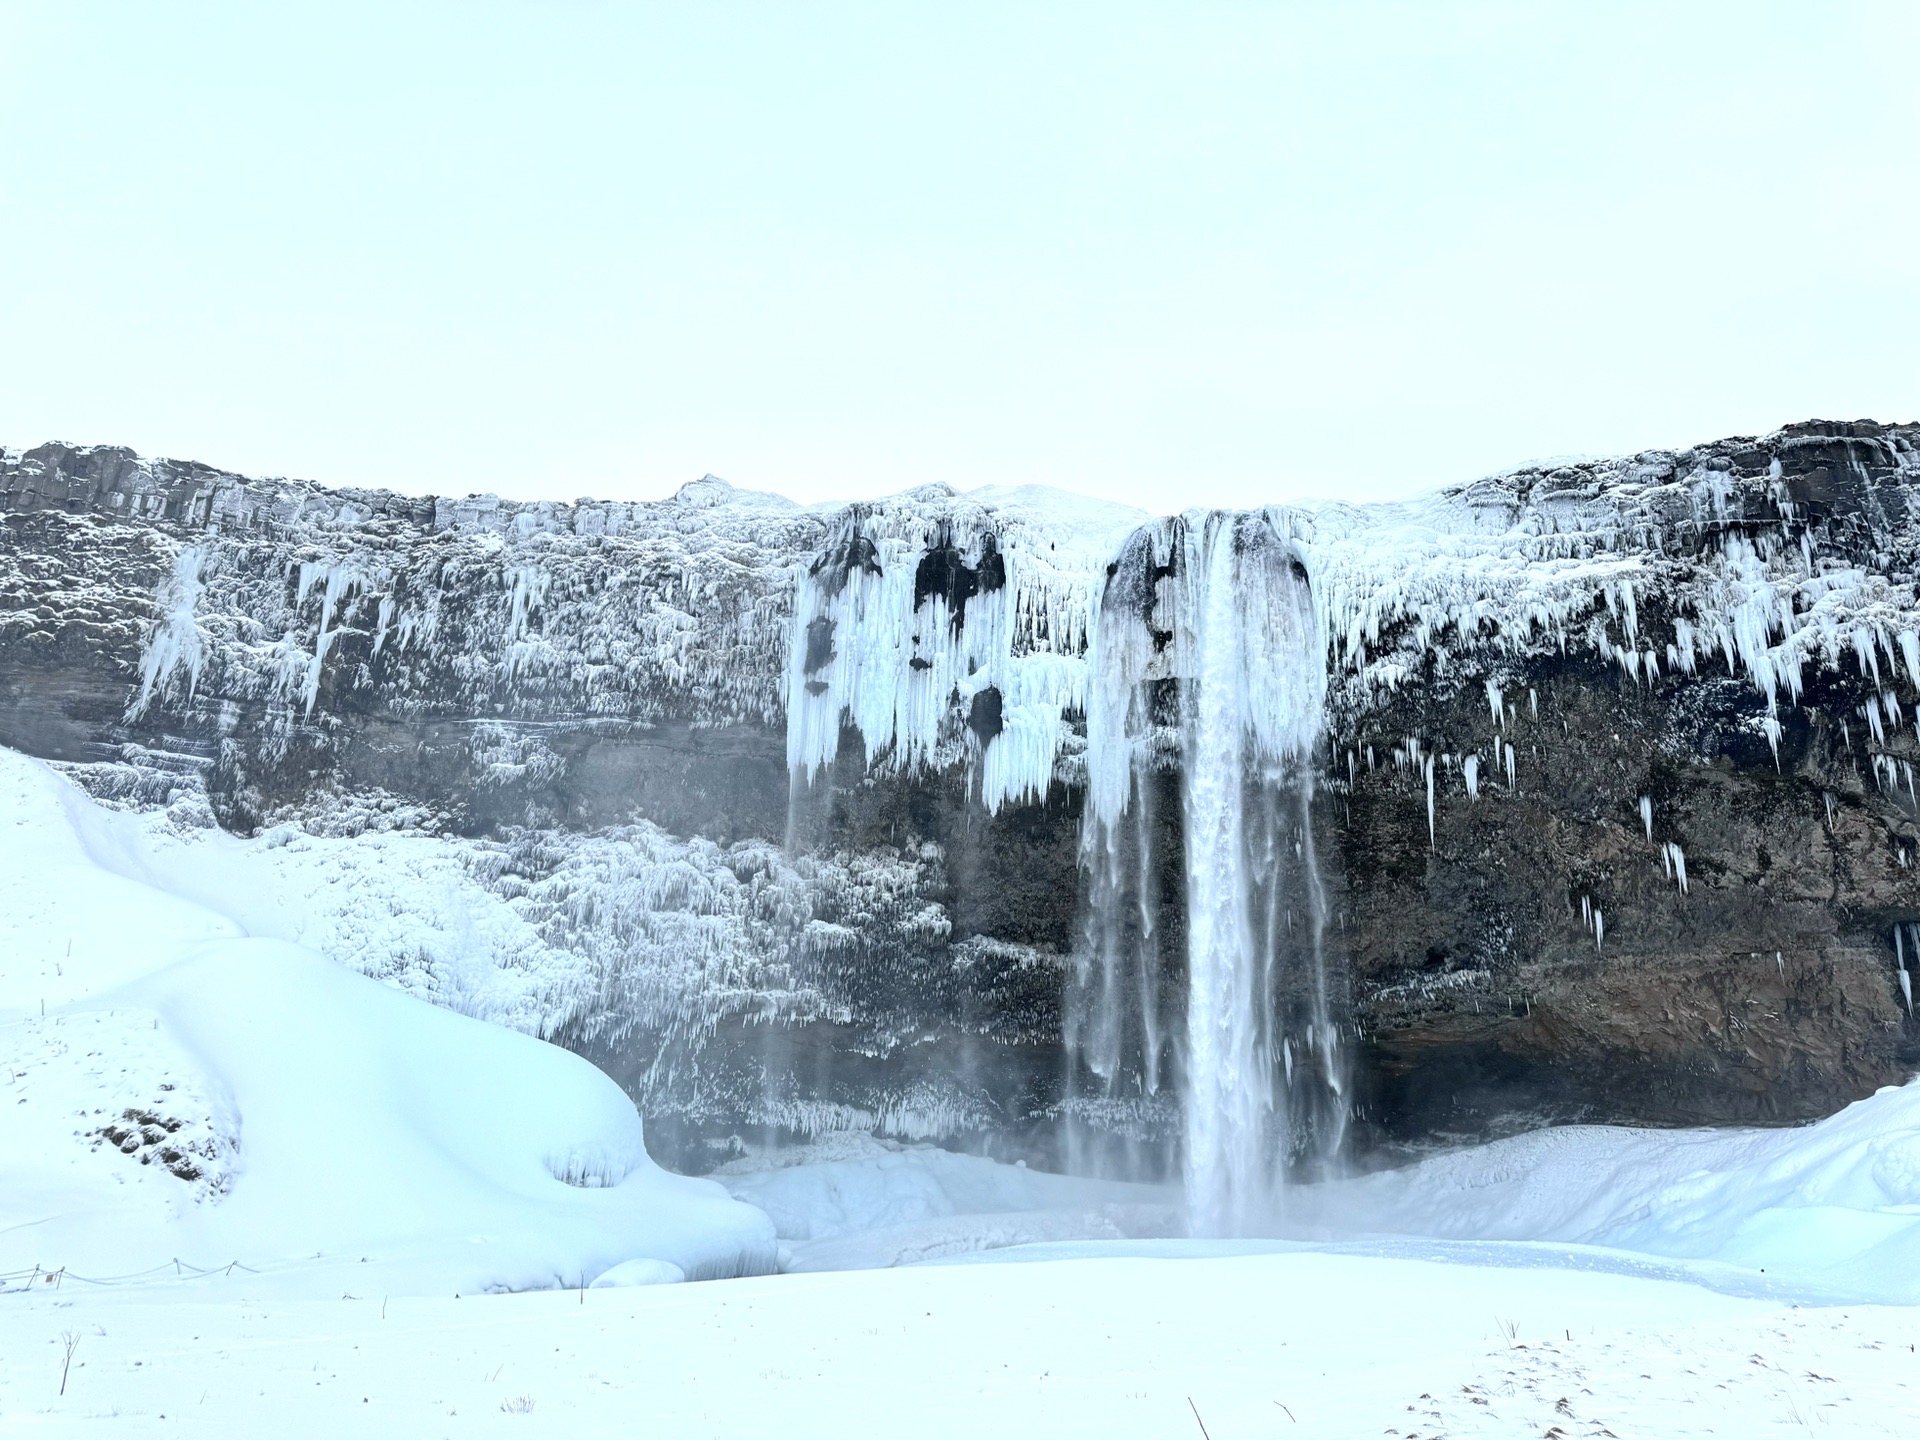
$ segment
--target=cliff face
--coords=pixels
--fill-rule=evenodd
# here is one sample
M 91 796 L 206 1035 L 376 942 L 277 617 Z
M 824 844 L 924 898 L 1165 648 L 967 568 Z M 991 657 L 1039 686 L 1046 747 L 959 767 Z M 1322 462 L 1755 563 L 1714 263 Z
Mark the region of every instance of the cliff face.
M 1176 1031 L 1185 984 L 1179 704 L 1193 661 L 1180 627 L 1181 525 L 1063 496 L 918 491 L 866 506 L 808 510 L 704 480 L 659 505 L 429 500 L 242 477 L 113 450 L 50 446 L 0 457 L 0 742 L 61 763 L 96 795 L 133 806 L 200 804 L 237 834 L 434 833 L 472 882 L 538 932 L 541 982 L 507 1019 L 588 1052 L 639 1096 L 670 1158 L 695 1166 L 753 1127 L 875 1126 L 1057 1159 L 1084 953 L 1082 810 L 1112 741 L 1088 731 L 1120 656 L 1116 613 L 1143 636 L 1130 675 L 1152 701 L 1129 740 L 1158 835 L 1143 882 L 1160 961 L 1147 983 Z M 1788 1120 L 1823 1113 L 1920 1065 L 1901 969 L 1920 904 L 1915 888 L 1920 430 L 1858 422 L 1494 478 L 1404 506 L 1307 506 L 1257 517 L 1310 585 L 1327 686 L 1310 799 L 1363 1143 L 1398 1145 L 1567 1118 L 1643 1121 Z M 1101 1122 L 1152 1150 L 1174 1122 L 1146 1093 Z

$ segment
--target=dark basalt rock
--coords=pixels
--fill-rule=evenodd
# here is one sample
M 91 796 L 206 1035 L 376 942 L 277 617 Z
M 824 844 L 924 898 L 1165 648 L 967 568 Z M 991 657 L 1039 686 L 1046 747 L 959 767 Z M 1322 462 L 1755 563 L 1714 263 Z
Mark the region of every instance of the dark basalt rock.
M 1003 728 L 1003 698 L 998 688 L 989 686 L 973 694 L 970 703 L 966 725 L 983 747 L 1000 734 Z

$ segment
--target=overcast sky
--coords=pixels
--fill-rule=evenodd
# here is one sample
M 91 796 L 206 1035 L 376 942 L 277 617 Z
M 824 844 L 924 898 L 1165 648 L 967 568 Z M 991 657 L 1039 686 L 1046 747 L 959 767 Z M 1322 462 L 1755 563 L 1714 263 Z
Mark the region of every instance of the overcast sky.
M 705 472 L 811 501 L 922 484 L 1052 483 L 1161 510 L 1315 495 L 1395 495 L 1553 454 L 1617 452 L 1763 430 L 1808 416 L 1915 419 L 1920 398 L 1920 3 L 1889 3 L 1365 3 L 686 3 L 86 3 L 0 5 L 0 443 L 109 442 L 252 472 L 438 492 L 651 499 Z

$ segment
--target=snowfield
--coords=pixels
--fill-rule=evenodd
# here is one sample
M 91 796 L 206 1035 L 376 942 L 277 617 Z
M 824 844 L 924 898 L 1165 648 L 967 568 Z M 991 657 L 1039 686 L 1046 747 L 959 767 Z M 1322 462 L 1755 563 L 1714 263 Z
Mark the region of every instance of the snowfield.
M 0 1431 L 9 1434 L 567 1434 L 762 1435 L 1453 1436 L 1912 1435 L 1920 1400 L 1920 1085 L 1882 1092 L 1819 1124 L 1794 1130 L 1662 1132 L 1583 1127 L 1549 1131 L 1291 1195 L 1267 1241 L 1188 1241 L 1176 1192 L 1063 1176 L 852 1134 L 734 1162 L 710 1181 L 671 1176 L 647 1158 L 640 1118 L 614 1082 L 568 1051 L 462 1012 L 520 982 L 482 969 L 388 971 L 365 963 L 369 935 L 390 951 L 412 921 L 387 860 L 413 877 L 439 874 L 431 836 L 308 844 L 158 833 L 151 817 L 102 808 L 49 766 L 0 751 Z M 484 945 L 443 950 L 513 970 L 511 915 L 472 906 Z M 423 945 L 456 933 L 464 902 L 455 866 L 424 901 Z
M 1355 1437 L 1677 1437 L 1910 1436 L 1920 1400 L 1920 1312 L 1903 1308 L 1821 1308 L 1726 1297 L 1693 1284 L 1604 1273 L 1306 1253 L 1170 1260 L 1121 1257 L 768 1277 L 721 1283 L 475 1297 L 389 1298 L 361 1289 L 325 1302 L 230 1298 L 223 1279 L 120 1292 L 73 1289 L 6 1299 L 0 1327 L 0 1426 L 18 1435 L 528 1436 L 845 1437 L 1099 1436 L 1112 1440 L 1200 1440 L 1199 1416 L 1212 1440 L 1351 1440 Z M 79 1336 L 65 1397 L 58 1396 L 65 1334 Z

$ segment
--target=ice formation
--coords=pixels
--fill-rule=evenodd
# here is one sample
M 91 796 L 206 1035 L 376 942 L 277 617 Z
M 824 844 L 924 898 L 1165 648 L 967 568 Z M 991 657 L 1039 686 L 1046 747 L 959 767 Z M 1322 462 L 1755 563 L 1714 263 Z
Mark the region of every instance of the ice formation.
M 502 699 L 527 716 L 564 710 L 647 719 L 689 711 L 706 722 L 785 721 L 794 764 L 816 770 L 836 753 L 843 724 L 853 726 L 878 764 L 973 763 L 990 807 L 1043 792 L 1086 691 L 1086 647 L 1103 569 L 1142 514 L 1034 489 L 957 494 L 932 486 L 861 506 L 805 508 L 704 478 L 661 504 L 516 504 L 487 497 L 428 500 L 243 477 L 126 456 L 105 508 L 154 520 L 171 563 L 141 607 L 151 613 L 137 705 L 185 709 L 205 686 L 279 706 L 288 725 L 323 724 L 338 696 L 378 691 L 397 706 L 460 703 L 479 711 Z M 1920 675 L 1920 603 L 1899 576 L 1915 548 L 1907 497 L 1920 460 L 1902 431 L 1848 441 L 1858 470 L 1892 470 L 1894 479 L 1868 480 L 1862 511 L 1838 516 L 1794 504 L 1778 458 L 1835 438 L 1799 433 L 1566 466 L 1528 468 L 1393 505 L 1309 504 L 1289 510 L 1327 646 L 1330 699 L 1344 726 L 1430 663 L 1478 671 L 1498 731 L 1512 711 L 1504 662 L 1540 651 L 1593 650 L 1636 686 L 1702 673 L 1717 658 L 1761 697 L 1760 731 L 1777 745 L 1780 708 L 1804 697 L 1807 670 L 1855 663 L 1877 692 L 1861 716 L 1881 749 L 1905 720 L 1890 681 Z M 83 517 L 43 512 L 77 554 L 96 542 Z M 1770 468 L 1749 474 L 1747 449 L 1774 455 Z
M 1673 880 L 1682 894 L 1688 893 L 1689 886 L 1684 850 L 1675 842 L 1662 842 L 1659 848 L 1662 860 L 1663 870 L 1669 879 Z
M 204 587 L 200 574 L 206 558 L 203 546 L 186 546 L 179 550 L 169 576 L 156 601 L 156 620 L 141 659 L 139 688 L 131 705 L 135 714 L 145 710 L 159 692 L 171 683 L 176 672 L 184 672 L 184 689 L 190 701 L 198 684 L 204 659 L 204 642 L 194 616 Z
M 199 773 L 158 769 L 155 757 L 130 746 L 122 761 L 57 767 L 106 805 L 129 813 L 112 844 L 160 884 L 230 915 L 249 932 L 299 944 L 419 999 L 536 1036 L 565 1036 L 603 1049 L 630 1046 L 647 1058 L 631 1084 L 655 1116 L 713 1104 L 712 1079 L 699 1061 L 703 1046 L 722 1022 L 748 1023 L 774 1030 L 815 1018 L 847 1019 L 842 977 L 882 952 L 894 954 L 947 937 L 947 917 L 926 898 L 938 881 L 939 857 L 788 856 L 774 843 L 749 840 L 726 846 L 641 823 L 586 833 L 530 826 L 490 840 L 422 832 L 433 819 L 401 809 L 337 804 L 275 825 L 251 840 L 226 835 L 214 825 Z M 836 1116 L 775 1094 L 796 1131 L 855 1126 L 911 1136 L 948 1134 L 958 1127 L 929 1121 L 932 1105 Z M 19 758 L 0 750 L 0 770 Z
M 838 753 L 843 725 L 860 733 L 867 766 L 914 770 L 965 761 L 976 769 L 979 798 L 987 810 L 1043 799 L 1052 781 L 1068 714 L 1086 709 L 1086 648 L 1101 564 L 1138 515 L 1116 508 L 1091 510 L 1091 525 L 1061 533 L 1044 527 L 1052 511 L 1041 499 L 986 505 L 937 492 L 913 492 L 897 501 L 850 507 L 819 556 L 796 570 L 792 628 L 786 670 L 788 762 L 798 784 L 807 782 Z
M 400 712 L 428 705 L 699 723 L 785 722 L 790 765 L 804 781 L 833 759 L 850 727 L 872 768 L 964 768 L 988 811 L 1040 799 L 1055 779 L 1078 780 L 1077 721 L 1090 704 L 1089 648 L 1104 568 L 1144 515 L 1032 489 L 961 496 L 935 486 L 852 507 L 807 509 L 703 479 L 663 504 L 514 505 L 484 497 L 431 502 L 210 474 L 167 512 L 189 516 L 152 609 L 135 710 L 190 709 L 203 691 L 263 703 L 285 732 L 325 734 L 346 695 L 375 693 Z M 1287 511 L 1325 643 L 1330 725 L 1356 757 L 1374 747 L 1364 728 L 1374 703 L 1429 667 L 1480 676 L 1494 727 L 1492 763 L 1516 784 L 1511 664 L 1533 654 L 1588 649 L 1637 688 L 1707 672 L 1716 658 L 1759 699 L 1751 724 L 1778 758 L 1786 711 L 1804 699 L 1808 669 L 1853 665 L 1874 689 L 1858 712 L 1883 775 L 1907 716 L 1890 682 L 1920 674 L 1920 604 L 1895 571 L 1914 547 L 1904 484 L 1871 482 L 1864 513 L 1841 518 L 1795 506 L 1779 468 L 1745 474 L 1737 443 L 1516 472 L 1396 505 L 1305 504 Z M 1862 465 L 1920 470 L 1902 435 L 1854 442 Z M 132 461 L 133 510 L 156 507 L 171 475 L 163 462 Z M 1830 437 L 1781 435 L 1764 442 L 1776 456 Z
M 1907 961 L 1907 942 L 1909 929 L 1913 929 L 1916 958 L 1920 958 L 1920 926 L 1910 927 L 1905 924 L 1897 924 L 1892 928 L 1895 947 L 1897 982 L 1910 1019 L 1914 1015 L 1912 980 Z

